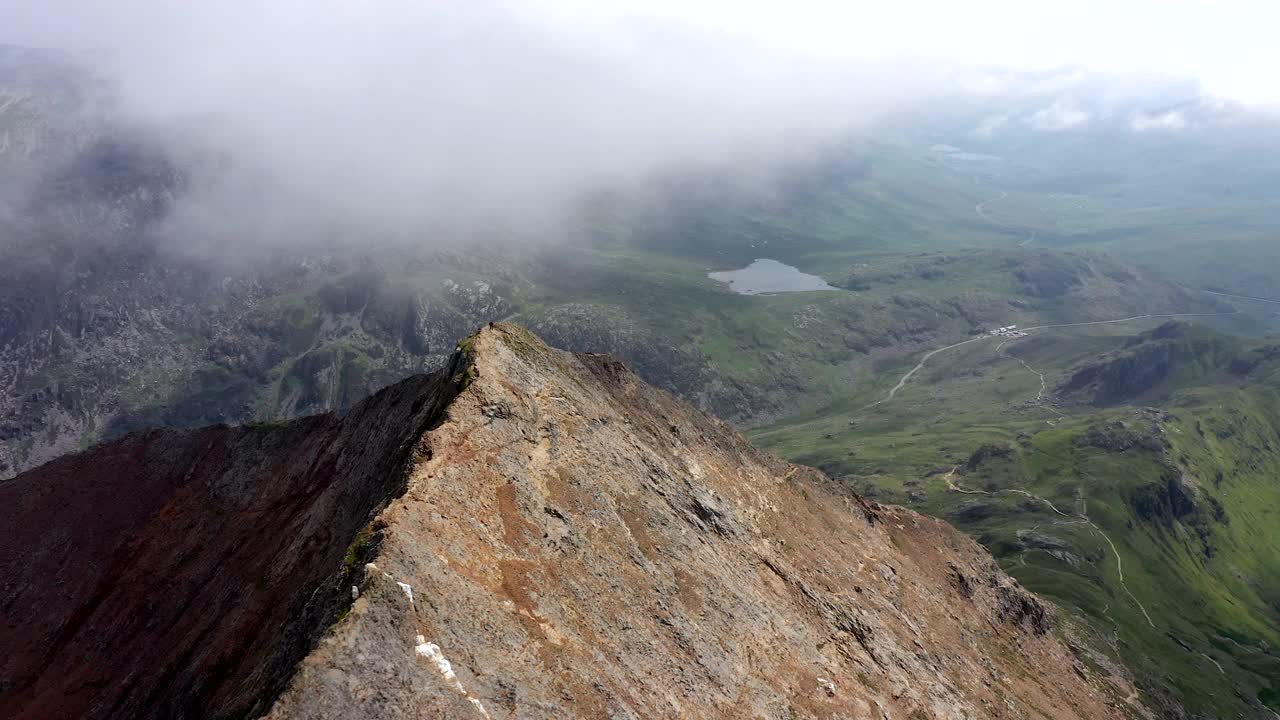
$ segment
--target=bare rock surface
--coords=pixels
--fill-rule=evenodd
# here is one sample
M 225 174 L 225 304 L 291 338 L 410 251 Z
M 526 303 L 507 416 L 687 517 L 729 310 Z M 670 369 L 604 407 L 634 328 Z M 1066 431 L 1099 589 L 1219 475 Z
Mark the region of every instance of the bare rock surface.
M 1102 718 L 1130 716 L 1131 687 L 1087 669 L 1054 635 L 1055 612 L 1004 575 L 980 546 L 940 521 L 842 493 L 820 472 L 783 462 L 754 448 L 733 429 L 641 383 L 630 371 L 606 356 L 551 351 L 523 329 L 499 324 L 467 340 L 470 385 L 451 403 L 445 423 L 423 435 L 407 491 L 379 516 L 380 550 L 352 606 L 301 666 L 270 714 L 274 718 L 436 717 L 519 718 L 611 717 Z
M 1126 680 L 1084 664 L 1059 639 L 1058 615 L 1000 571 L 980 546 L 941 521 L 849 494 L 816 470 L 786 463 L 756 449 L 733 429 L 650 387 L 609 356 L 553 351 L 519 326 L 492 325 L 463 342 L 443 371 L 394 384 L 340 417 L 325 415 L 285 423 L 137 433 L 0 482 L 0 708 L 4 717 L 345 718 L 1124 718 L 1143 714 Z

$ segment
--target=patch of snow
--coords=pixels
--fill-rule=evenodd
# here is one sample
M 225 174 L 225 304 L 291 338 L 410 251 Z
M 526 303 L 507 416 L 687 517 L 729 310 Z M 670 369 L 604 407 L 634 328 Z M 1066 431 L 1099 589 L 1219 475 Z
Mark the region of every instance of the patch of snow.
M 491 718 L 480 700 L 468 693 L 452 668 L 451 664 L 443 655 L 439 646 L 434 643 L 427 642 L 424 636 L 417 634 L 415 652 L 433 663 L 437 670 L 446 681 L 476 707 L 479 713 L 486 718 Z
M 418 635 L 416 639 L 417 643 L 415 650 L 417 654 L 430 660 L 444 678 L 452 683 L 457 683 L 460 691 L 462 687 L 449 661 L 443 655 L 438 645 L 426 641 L 424 636 Z
M 817 681 L 820 687 L 821 687 L 828 697 L 835 697 L 836 689 L 834 682 L 829 679 L 819 677 Z

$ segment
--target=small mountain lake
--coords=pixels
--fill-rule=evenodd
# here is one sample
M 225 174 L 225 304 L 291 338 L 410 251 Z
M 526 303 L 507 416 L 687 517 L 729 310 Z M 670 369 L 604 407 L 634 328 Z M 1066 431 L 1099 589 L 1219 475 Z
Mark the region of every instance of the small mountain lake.
M 748 295 L 788 292 L 795 292 L 838 289 L 828 284 L 820 277 L 802 272 L 796 268 L 771 259 L 757 259 L 748 266 L 737 270 L 707 273 L 709 278 L 729 285 L 730 289 L 739 294 Z

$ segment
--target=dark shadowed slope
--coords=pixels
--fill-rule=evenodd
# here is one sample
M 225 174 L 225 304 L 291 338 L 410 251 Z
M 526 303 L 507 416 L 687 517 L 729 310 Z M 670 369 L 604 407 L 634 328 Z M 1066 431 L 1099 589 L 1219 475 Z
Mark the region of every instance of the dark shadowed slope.
M 373 396 L 342 419 L 326 414 L 283 424 L 143 432 L 48 464 L 0 484 L 0 579 L 0 647 L 0 714 L 16 718 L 91 717 L 189 717 L 231 718 L 262 711 L 334 612 L 357 567 L 344 567 L 344 557 L 354 537 L 384 503 L 404 489 L 406 462 L 417 436 L 439 417 L 452 392 L 448 376 L 419 376 Z

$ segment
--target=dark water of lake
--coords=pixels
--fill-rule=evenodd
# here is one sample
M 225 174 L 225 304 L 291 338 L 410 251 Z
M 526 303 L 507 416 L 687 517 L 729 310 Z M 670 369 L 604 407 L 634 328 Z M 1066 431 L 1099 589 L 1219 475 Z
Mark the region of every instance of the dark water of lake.
M 727 283 L 734 292 L 745 295 L 839 289 L 828 284 L 820 277 L 804 273 L 793 267 L 771 259 L 757 259 L 748 266 L 739 270 L 715 272 L 708 273 L 708 277 L 719 282 Z

